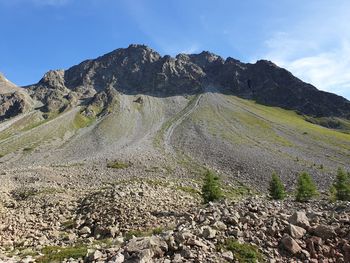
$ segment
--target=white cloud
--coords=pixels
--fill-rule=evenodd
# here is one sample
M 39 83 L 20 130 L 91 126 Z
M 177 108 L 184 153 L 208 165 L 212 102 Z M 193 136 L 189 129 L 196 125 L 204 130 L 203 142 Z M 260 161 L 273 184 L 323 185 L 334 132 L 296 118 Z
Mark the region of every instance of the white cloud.
M 350 25 L 348 22 L 348 12 L 350 5 L 349 1 L 339 1 L 337 5 L 324 1 L 320 1 L 312 8 L 313 13 L 308 12 L 282 27 L 277 26 L 271 30 L 272 34 L 270 34 L 265 42 L 263 51 L 258 55 L 273 61 L 280 66 L 288 69 L 295 75 L 303 80 L 312 84 L 320 89 L 338 94 L 346 97 L 350 100 Z
M 350 41 L 346 39 L 342 40 L 338 45 L 329 50 L 325 50 L 321 47 L 322 43 L 305 39 L 291 38 L 287 33 L 276 33 L 273 38 L 266 41 L 268 52 L 265 57 L 275 62 L 280 66 L 288 69 L 295 75 L 304 81 L 311 83 L 319 89 L 339 94 L 350 98 Z

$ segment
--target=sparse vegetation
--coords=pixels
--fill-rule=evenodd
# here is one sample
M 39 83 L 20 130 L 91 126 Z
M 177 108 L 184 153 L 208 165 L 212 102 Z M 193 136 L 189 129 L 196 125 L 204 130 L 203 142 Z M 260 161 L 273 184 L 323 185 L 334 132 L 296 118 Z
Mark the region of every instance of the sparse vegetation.
M 304 202 L 308 201 L 314 197 L 318 195 L 317 187 L 316 186 L 312 178 L 308 173 L 304 172 L 299 175 L 297 183 L 296 196 L 296 201 L 300 202 Z
M 220 184 L 219 177 L 215 175 L 210 171 L 208 170 L 205 175 L 204 182 L 202 189 L 202 196 L 204 200 L 205 204 L 212 201 L 216 201 L 222 198 L 223 196 Z
M 188 186 L 177 186 L 176 189 L 188 193 L 192 195 L 196 195 L 196 196 L 200 194 L 200 193 L 201 192 L 196 189 L 192 187 Z
M 132 230 L 128 232 L 125 233 L 124 236 L 126 240 L 129 240 L 133 238 L 133 236 L 136 237 L 144 237 L 154 235 L 158 235 L 164 232 L 164 228 L 162 227 L 156 227 L 158 228 L 149 229 L 144 231 L 138 230 Z
M 125 169 L 129 167 L 130 167 L 130 163 L 125 163 L 118 161 L 113 161 L 108 163 L 107 162 L 107 166 L 108 168 L 119 169 Z
M 279 176 L 275 173 L 273 173 L 272 176 L 269 187 L 269 191 L 271 198 L 277 200 L 281 200 L 285 198 L 286 196 L 285 188 Z
M 258 193 L 254 190 L 243 184 L 239 182 L 236 183 L 239 184 L 233 187 L 231 186 L 223 186 L 223 190 L 225 198 L 236 200 L 245 197 L 249 196 L 255 193 L 255 194 Z
M 45 255 L 37 259 L 37 262 L 42 263 L 62 262 L 65 259 L 73 258 L 74 259 L 84 258 L 86 256 L 87 252 L 87 247 L 84 245 L 79 245 L 81 246 L 67 247 L 49 246 L 42 249 L 41 253 Z
M 94 117 L 87 116 L 82 113 L 83 112 L 78 112 L 75 116 L 74 121 L 73 119 L 73 124 L 76 129 L 78 129 L 86 127 L 92 124 L 95 119 Z
M 11 191 L 11 194 L 14 199 L 18 201 L 23 201 L 28 199 L 34 196 L 40 195 L 41 194 L 45 195 L 58 193 L 62 193 L 63 191 L 62 189 L 54 188 L 43 188 L 39 190 L 32 187 L 21 187 Z
M 32 188 L 18 188 L 20 189 L 16 189 L 11 192 L 12 197 L 16 200 L 19 201 L 27 200 L 29 198 L 38 194 L 40 192 L 36 189 Z
M 71 229 L 75 227 L 76 223 L 74 220 L 70 220 L 66 221 L 62 223 L 62 227 L 64 227 L 66 229 Z
M 23 152 L 30 152 L 34 150 L 34 148 L 32 147 L 27 147 L 23 149 Z
M 241 244 L 237 240 L 231 239 L 227 239 L 225 243 L 224 248 L 232 252 L 235 260 L 241 263 L 248 263 L 265 262 L 264 256 L 260 253 L 257 247 L 253 245 L 245 243 Z
M 335 200 L 348 201 L 350 201 L 350 173 L 345 172 L 343 169 L 339 168 L 334 182 L 330 190 L 331 194 Z

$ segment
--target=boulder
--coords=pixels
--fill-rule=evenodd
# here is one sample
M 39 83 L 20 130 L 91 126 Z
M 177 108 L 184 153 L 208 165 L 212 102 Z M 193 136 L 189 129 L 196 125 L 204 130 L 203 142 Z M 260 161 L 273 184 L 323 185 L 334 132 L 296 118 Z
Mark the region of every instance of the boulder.
M 310 227 L 310 224 L 308 219 L 305 213 L 303 212 L 296 212 L 288 219 L 289 223 L 290 223 L 297 226 L 307 229 Z
M 292 237 L 287 234 L 285 234 L 281 240 L 281 243 L 284 249 L 285 249 L 289 252 L 294 255 L 295 254 L 299 253 L 302 249 L 298 244 Z
M 145 255 L 151 254 L 157 257 L 160 257 L 164 255 L 164 254 L 168 249 L 167 243 L 163 240 L 161 238 L 154 236 L 150 236 L 152 237 L 147 237 L 135 238 L 131 239 L 129 243 L 125 246 L 125 251 L 132 254 L 133 253 L 139 254 L 143 251 L 148 250 L 152 253 L 145 253 Z
M 323 239 L 330 239 L 335 237 L 336 235 L 336 233 L 333 227 L 325 225 L 318 225 L 313 231 L 315 235 L 322 238 Z
M 304 228 L 298 226 L 292 225 L 294 224 L 289 224 L 288 228 L 289 232 L 289 234 L 290 234 L 292 238 L 299 239 L 303 237 L 305 235 L 306 231 Z

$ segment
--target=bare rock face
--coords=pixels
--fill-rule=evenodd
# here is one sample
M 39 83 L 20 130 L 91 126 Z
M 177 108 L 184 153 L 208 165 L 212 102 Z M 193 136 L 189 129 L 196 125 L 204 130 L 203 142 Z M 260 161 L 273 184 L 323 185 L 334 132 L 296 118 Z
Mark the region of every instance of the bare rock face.
M 11 94 L 0 94 L 0 121 L 13 117 L 26 111 L 27 107 L 27 105 L 25 101 L 25 98 L 20 93 L 16 92 L 15 92 Z
M 0 121 L 13 117 L 26 111 L 30 108 L 30 100 L 29 96 L 26 96 L 25 91 L 17 86 L 6 79 L 4 75 L 0 73 Z

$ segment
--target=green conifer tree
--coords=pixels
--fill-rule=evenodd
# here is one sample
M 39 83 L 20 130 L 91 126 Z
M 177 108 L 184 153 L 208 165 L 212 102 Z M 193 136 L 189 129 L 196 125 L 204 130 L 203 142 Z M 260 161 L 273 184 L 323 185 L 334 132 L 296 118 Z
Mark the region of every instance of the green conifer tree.
M 300 202 L 304 202 L 308 201 L 314 197 L 318 195 L 317 187 L 316 186 L 312 178 L 308 173 L 304 172 L 299 175 L 297 183 L 296 196 L 296 201 Z
M 269 187 L 269 191 L 271 198 L 277 200 L 281 200 L 285 198 L 286 196 L 285 188 L 279 176 L 275 173 L 273 173 L 271 179 Z

